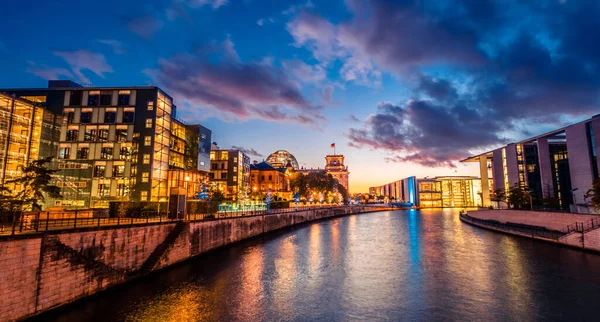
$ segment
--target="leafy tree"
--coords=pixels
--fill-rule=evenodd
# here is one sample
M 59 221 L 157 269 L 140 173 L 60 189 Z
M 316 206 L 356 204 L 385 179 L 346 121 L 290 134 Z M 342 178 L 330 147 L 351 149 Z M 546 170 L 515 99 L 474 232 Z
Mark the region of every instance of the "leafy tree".
M 596 209 L 600 209 L 600 177 L 594 179 L 592 183 L 592 187 L 584 194 L 585 199 Z
M 43 159 L 35 160 L 31 162 L 23 168 L 21 177 L 16 179 L 6 181 L 3 186 L 0 186 L 0 212 L 5 222 L 7 218 L 16 218 L 16 215 L 24 210 L 31 210 L 36 211 L 41 210 L 40 202 L 44 202 L 46 196 L 57 199 L 61 197 L 60 188 L 49 184 L 53 174 L 59 170 L 54 170 L 48 169 L 48 165 L 53 158 L 49 157 Z M 11 187 L 18 187 L 18 191 L 10 191 Z
M 491 193 L 490 198 L 490 200 L 496 202 L 496 208 L 499 208 L 500 202 L 505 201 L 506 199 L 505 189 L 496 189 Z
M 509 190 L 509 194 L 507 198 L 507 203 L 514 208 L 519 209 L 523 209 L 527 205 L 529 205 L 529 198 L 530 198 L 528 193 L 525 189 L 521 188 L 519 184 L 515 183 Z
M 304 198 L 308 198 L 309 196 L 309 192 L 307 178 L 308 177 L 301 173 L 294 173 L 296 174 L 292 175 L 289 181 L 291 190 L 300 194 L 300 196 Z

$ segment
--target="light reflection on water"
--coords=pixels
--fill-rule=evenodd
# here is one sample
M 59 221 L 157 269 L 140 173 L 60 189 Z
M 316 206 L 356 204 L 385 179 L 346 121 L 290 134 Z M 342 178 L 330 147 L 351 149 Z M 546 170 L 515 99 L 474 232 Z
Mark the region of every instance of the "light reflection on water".
M 316 320 L 326 321 L 443 320 L 514 320 L 519 321 L 592 319 L 600 294 L 600 256 L 525 239 L 490 232 L 461 223 L 455 210 L 424 210 L 384 212 L 344 217 L 312 224 L 244 242 L 202 256 L 194 260 L 128 285 L 104 293 L 56 312 L 40 317 L 42 321 L 269 321 L 278 320 L 293 321 Z

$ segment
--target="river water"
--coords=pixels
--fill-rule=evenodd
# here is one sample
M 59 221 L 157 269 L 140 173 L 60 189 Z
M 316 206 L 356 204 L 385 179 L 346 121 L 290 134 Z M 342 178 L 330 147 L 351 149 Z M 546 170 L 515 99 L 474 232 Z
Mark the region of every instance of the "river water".
M 461 223 L 455 210 L 412 210 L 363 214 L 323 221 L 257 238 L 215 251 L 174 267 L 38 317 L 40 321 L 306 321 L 440 321 L 483 321 L 600 320 L 600 256 L 537 241 L 495 233 Z

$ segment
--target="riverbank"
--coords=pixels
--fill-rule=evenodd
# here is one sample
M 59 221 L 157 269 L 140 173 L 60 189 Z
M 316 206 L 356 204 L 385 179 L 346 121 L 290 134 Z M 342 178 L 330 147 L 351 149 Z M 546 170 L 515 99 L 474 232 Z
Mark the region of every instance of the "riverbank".
M 600 216 L 565 213 L 524 211 L 514 210 L 480 210 L 478 211 L 471 211 L 460 216 L 461 221 L 466 223 L 486 229 L 523 237 L 535 239 L 593 252 L 600 253 Z
M 354 206 L 336 207 L 337 208 L 316 209 L 280 214 L 264 214 L 252 216 L 196 221 L 185 221 L 114 227 L 102 227 L 15 236 L 15 239 L 0 241 L 0 276 L 5 283 L 0 284 L 0 321 L 12 321 L 29 317 L 74 301 L 155 271 L 178 263 L 220 247 L 232 244 L 242 240 L 262 235 L 283 228 L 318 220 L 354 214 L 387 210 L 382 208 Z

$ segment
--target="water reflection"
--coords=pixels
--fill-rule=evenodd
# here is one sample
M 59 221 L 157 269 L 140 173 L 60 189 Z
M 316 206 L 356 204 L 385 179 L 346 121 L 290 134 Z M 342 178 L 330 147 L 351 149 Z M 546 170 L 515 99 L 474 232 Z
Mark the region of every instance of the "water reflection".
M 105 321 L 109 320 L 144 321 L 295 321 L 318 320 L 322 321 L 447 320 L 589 320 L 595 317 L 600 279 L 600 257 L 552 245 L 494 233 L 463 224 L 459 221 L 457 211 L 399 211 L 368 214 L 339 218 L 281 232 L 228 247 L 119 289 L 111 290 L 91 299 L 40 317 L 39 321 Z

